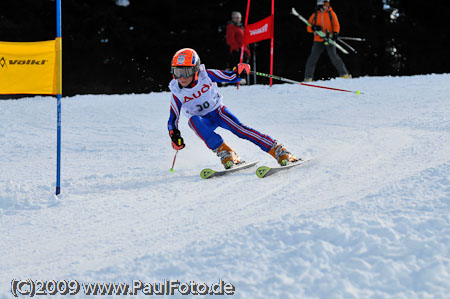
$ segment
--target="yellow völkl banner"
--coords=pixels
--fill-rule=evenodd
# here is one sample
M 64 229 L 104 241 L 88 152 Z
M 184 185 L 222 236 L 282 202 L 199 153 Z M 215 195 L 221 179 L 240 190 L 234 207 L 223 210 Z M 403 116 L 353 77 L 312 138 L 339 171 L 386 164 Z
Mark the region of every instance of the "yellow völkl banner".
M 60 68 L 61 58 L 61 37 L 55 40 L 36 42 L 0 42 L 0 94 L 48 94 L 55 95 L 61 93 L 61 87 L 58 79 L 61 74 Z

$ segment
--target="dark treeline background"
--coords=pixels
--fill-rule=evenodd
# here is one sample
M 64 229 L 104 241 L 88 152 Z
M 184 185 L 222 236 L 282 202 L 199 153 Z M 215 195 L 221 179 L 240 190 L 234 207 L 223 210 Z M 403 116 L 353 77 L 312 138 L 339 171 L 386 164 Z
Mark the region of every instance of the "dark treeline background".
M 94 93 L 144 93 L 167 90 L 167 85 L 170 79 L 170 59 L 179 48 L 190 47 L 196 49 L 204 63 L 210 68 L 225 69 L 227 60 L 228 50 L 225 40 L 225 28 L 233 10 L 241 11 L 245 20 L 247 0 L 164 1 L 144 0 L 129 0 L 129 6 L 118 6 L 116 0 L 62 0 L 63 38 L 63 95 Z M 450 5 L 443 1 L 379 0 L 331 0 L 331 5 L 337 14 L 341 25 L 341 36 L 359 37 L 366 38 L 365 42 L 348 42 L 357 50 L 358 54 L 341 55 L 353 77 L 364 76 L 406 75 L 449 72 Z M 285 0 L 275 0 L 275 29 L 274 74 L 296 80 L 302 80 L 306 60 L 312 46 L 312 35 L 306 32 L 306 26 L 289 13 L 293 7 L 307 19 L 314 11 L 316 0 L 301 1 Z M 56 25 L 56 5 L 54 0 L 1 0 L 0 5 L 0 40 L 19 42 L 55 39 Z M 249 23 L 253 23 L 269 15 L 271 10 L 271 0 L 253 0 L 250 9 Z M 256 50 L 257 70 L 269 73 L 270 40 L 258 42 Z M 316 78 L 334 78 L 337 74 L 325 52 L 317 64 Z M 258 78 L 258 83 L 266 84 L 268 79 Z

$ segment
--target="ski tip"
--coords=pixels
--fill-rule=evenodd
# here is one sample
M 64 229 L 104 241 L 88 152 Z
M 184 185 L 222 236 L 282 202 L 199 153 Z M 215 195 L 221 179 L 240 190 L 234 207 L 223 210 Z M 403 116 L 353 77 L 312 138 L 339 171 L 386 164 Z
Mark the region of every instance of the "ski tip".
M 211 177 L 215 172 L 214 170 L 210 169 L 203 169 L 200 174 L 201 178 L 203 179 L 207 179 Z
M 257 167 L 256 174 L 259 178 L 264 178 L 266 174 L 270 171 L 271 168 L 266 166 L 262 166 L 258 168 Z

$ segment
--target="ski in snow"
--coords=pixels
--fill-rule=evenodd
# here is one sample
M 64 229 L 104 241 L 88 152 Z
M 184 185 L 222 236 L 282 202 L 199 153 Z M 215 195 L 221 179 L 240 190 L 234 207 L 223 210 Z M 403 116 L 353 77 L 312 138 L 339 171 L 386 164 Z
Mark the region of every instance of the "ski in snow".
M 349 52 L 344 48 L 333 40 L 327 37 L 325 33 L 321 31 L 315 31 L 313 32 L 326 40 L 326 42 L 327 42 L 333 45 L 345 54 L 349 54 Z M 295 9 L 296 8 L 292 8 L 292 14 L 294 15 L 302 21 L 308 26 L 312 26 L 308 21 L 307 19 L 306 19 L 298 13 Z
M 273 167 L 263 166 L 259 167 L 256 171 L 256 175 L 260 178 L 264 178 L 280 171 L 286 170 L 297 166 L 302 165 L 312 160 L 313 159 L 308 159 L 306 160 L 299 160 L 285 166 L 281 166 Z
M 218 171 L 207 168 L 202 170 L 200 174 L 201 178 L 206 179 L 208 179 L 212 177 L 222 176 L 227 174 L 249 168 L 260 162 L 258 161 L 254 161 L 256 162 L 246 162 L 240 163 L 229 169 L 222 170 Z

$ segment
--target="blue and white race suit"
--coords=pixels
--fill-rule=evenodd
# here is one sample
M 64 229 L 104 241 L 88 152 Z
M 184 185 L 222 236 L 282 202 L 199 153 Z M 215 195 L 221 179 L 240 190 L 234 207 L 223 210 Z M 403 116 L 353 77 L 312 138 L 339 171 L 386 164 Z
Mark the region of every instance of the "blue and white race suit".
M 169 131 L 178 127 L 180 116 L 180 110 L 189 120 L 189 126 L 205 143 L 210 149 L 215 150 L 223 143 L 222 137 L 214 132 L 217 127 L 221 127 L 230 131 L 239 137 L 250 141 L 260 147 L 263 151 L 268 152 L 276 142 L 269 136 L 261 133 L 241 123 L 237 117 L 232 114 L 228 108 L 223 105 L 222 100 L 222 96 L 219 94 L 216 82 L 236 83 L 241 80 L 234 72 L 209 69 L 208 70 L 201 64 L 197 81 L 194 87 L 181 87 L 175 78 L 169 84 L 169 88 L 172 92 L 172 96 L 168 126 Z

